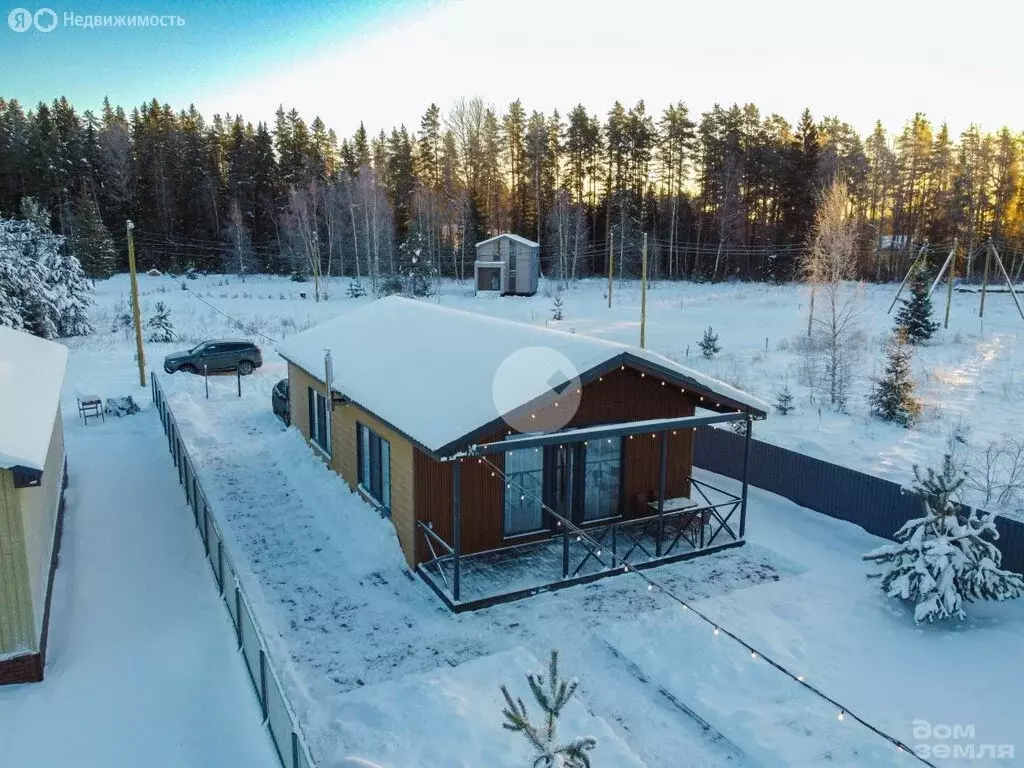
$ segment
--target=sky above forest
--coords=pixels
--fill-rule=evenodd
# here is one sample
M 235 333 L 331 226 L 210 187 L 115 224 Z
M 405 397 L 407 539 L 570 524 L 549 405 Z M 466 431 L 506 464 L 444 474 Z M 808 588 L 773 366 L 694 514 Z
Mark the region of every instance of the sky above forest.
M 805 106 L 817 117 L 835 114 L 866 134 L 878 118 L 895 131 L 918 110 L 956 134 L 974 122 L 991 131 L 1005 124 L 1024 131 L 1023 71 L 1015 38 L 1024 20 L 1024 5 L 1003 0 L 977 0 L 966 6 L 946 0 L 864 0 L 855 4 L 824 3 L 819 0 L 700 0 L 382 0 L 307 0 L 297 4 L 257 0 L 155 0 L 144 7 L 147 14 L 181 16 L 184 25 L 150 28 L 57 26 L 50 33 L 0 26 L 0 95 L 30 105 L 65 94 L 78 109 L 98 108 L 104 95 L 127 107 L 155 97 L 179 109 L 193 102 L 206 114 L 241 113 L 250 120 L 271 120 L 278 105 L 295 106 L 308 121 L 318 114 L 341 135 L 350 134 L 362 119 L 372 132 L 402 123 L 414 129 L 431 100 L 444 109 L 457 98 L 479 96 L 500 110 L 519 97 L 526 108 L 565 113 L 579 101 L 603 117 L 616 99 L 629 106 L 641 99 L 657 114 L 671 101 L 682 100 L 697 114 L 713 105 L 751 102 L 794 123 Z M 143 8 L 129 0 L 50 1 L 56 16 L 139 14 Z

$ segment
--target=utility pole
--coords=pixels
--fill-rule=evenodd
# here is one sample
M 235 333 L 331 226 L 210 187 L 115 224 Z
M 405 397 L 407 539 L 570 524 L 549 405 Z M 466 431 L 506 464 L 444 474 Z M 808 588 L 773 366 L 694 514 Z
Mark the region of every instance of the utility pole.
M 948 326 L 953 290 L 953 285 L 955 276 L 956 262 L 956 241 L 954 238 L 953 248 L 950 255 L 949 269 L 947 275 L 947 296 L 944 321 L 944 328 L 948 330 Z
M 608 267 L 608 308 L 611 309 L 612 305 L 613 277 L 614 255 L 614 230 L 609 230 L 609 244 Z
M 133 236 L 134 225 L 129 219 L 126 223 L 132 308 L 137 348 L 137 357 L 140 386 L 146 388 L 145 359 L 143 345 L 136 267 Z
M 641 265 L 641 312 L 640 335 L 640 348 L 645 349 L 646 304 L 647 282 L 647 232 L 643 234 Z

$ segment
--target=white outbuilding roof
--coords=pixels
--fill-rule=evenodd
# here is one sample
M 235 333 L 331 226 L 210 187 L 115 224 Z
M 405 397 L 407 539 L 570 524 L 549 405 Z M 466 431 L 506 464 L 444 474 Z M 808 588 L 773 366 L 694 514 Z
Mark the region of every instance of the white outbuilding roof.
M 68 354 L 66 346 L 5 327 L 0 327 L 0 468 L 18 468 L 41 472 L 45 466 L 48 449 L 59 405 Z
M 471 433 L 510 412 L 552 391 L 546 377 L 528 369 L 530 360 L 542 361 L 553 350 L 565 357 L 580 376 L 607 365 L 636 363 L 724 405 L 765 415 L 768 405 L 733 387 L 682 366 L 662 356 L 627 345 L 439 306 L 425 301 L 388 296 L 284 340 L 277 349 L 283 357 L 323 381 L 325 351 L 331 349 L 333 360 L 333 389 L 432 452 L 443 452 Z M 495 385 L 500 374 L 500 410 L 496 402 Z
M 507 238 L 524 245 L 531 247 L 539 247 L 539 243 L 530 240 L 519 235 L 508 233 L 503 233 L 493 237 L 476 243 L 476 247 L 498 240 L 502 238 Z

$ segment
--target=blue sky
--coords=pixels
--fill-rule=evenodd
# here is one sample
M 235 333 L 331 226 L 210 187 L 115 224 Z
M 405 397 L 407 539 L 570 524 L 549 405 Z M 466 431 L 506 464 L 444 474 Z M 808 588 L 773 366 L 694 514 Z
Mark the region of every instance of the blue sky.
M 77 2 L 58 0 L 9 0 L 1 15 L 5 21 L 11 7 L 19 6 L 34 11 L 45 4 L 62 19 L 66 12 L 82 15 L 176 15 L 184 18 L 184 26 L 145 28 L 88 28 L 59 26 L 51 32 L 12 32 L 6 22 L 0 29 L 0 96 L 17 98 L 27 105 L 66 94 L 80 108 L 97 108 L 107 94 L 113 100 L 129 107 L 154 97 L 180 108 L 199 96 L 266 73 L 284 71 L 311 51 L 344 47 L 347 41 L 369 35 L 415 9 L 427 7 L 429 0 L 305 0 L 295 3 L 254 0 L 219 2 L 192 0 L 152 0 L 143 4 L 121 0 L 93 0 Z
M 413 129 L 432 100 L 446 110 L 457 98 L 479 96 L 500 110 L 519 97 L 528 109 L 567 111 L 579 101 L 603 117 L 617 98 L 628 106 L 643 98 L 655 115 L 671 102 L 684 100 L 696 114 L 714 105 L 752 102 L 795 123 L 805 106 L 816 116 L 837 115 L 867 134 L 877 118 L 895 131 L 918 110 L 957 134 L 974 121 L 990 131 L 1004 124 L 1024 131 L 1019 31 L 1024 24 L 1024 4 L 997 0 L 973 0 L 968 8 L 957 0 L 859 0 L 855 5 L 806 0 L 358 0 L 305 0 L 301 2 L 148 0 L 146 4 L 100 0 L 77 3 L 52 0 L 54 11 L 104 15 L 129 13 L 180 14 L 185 26 L 150 29 L 57 29 L 50 33 L 14 33 L 0 20 L 0 95 L 30 104 L 64 94 L 80 109 L 98 108 L 104 95 L 129 108 L 155 96 L 179 109 L 193 102 L 206 114 L 241 113 L 251 120 L 271 120 L 278 104 L 296 108 L 308 121 L 318 114 L 341 135 L 351 134 L 361 119 L 372 132 L 404 123 Z

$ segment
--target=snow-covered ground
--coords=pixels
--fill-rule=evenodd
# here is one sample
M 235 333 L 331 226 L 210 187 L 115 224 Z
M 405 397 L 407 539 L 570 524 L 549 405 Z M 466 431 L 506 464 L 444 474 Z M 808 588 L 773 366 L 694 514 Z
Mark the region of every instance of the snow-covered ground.
M 233 630 L 217 592 L 173 469 L 155 410 L 151 406 L 141 414 L 82 426 L 75 410 L 65 410 L 66 446 L 70 462 L 64 535 L 54 589 L 45 680 L 40 684 L 0 687 L 0 765 L 21 768 L 49 768 L 59 766 L 105 766 L 109 768 L 148 768 L 215 765 L 272 768 L 279 763 L 261 722 L 260 709 L 234 645 Z
M 233 379 L 213 379 L 209 401 L 198 378 L 159 375 L 244 581 L 270 631 L 277 635 L 275 662 L 321 764 L 353 756 L 399 768 L 427 765 L 477 766 L 485 753 L 488 765 L 513 768 L 523 765 L 515 738 L 501 729 L 499 684 L 520 682 L 525 668 L 538 668 L 549 648 L 560 648 L 564 673 L 580 679 L 580 703 L 591 717 L 567 720 L 566 736 L 602 734 L 594 765 L 678 766 L 684 753 L 687 765 L 911 765 L 911 758 L 809 693 L 628 574 L 470 614 L 450 615 L 421 581 L 406 571 L 393 529 L 321 464 L 295 430 L 287 430 L 270 414 L 265 390 L 280 372 L 257 372 L 237 398 Z M 915 627 L 911 613 L 887 601 L 867 579 L 860 555 L 881 541 L 858 528 L 803 509 L 757 490 L 752 494 L 746 547 L 649 571 L 662 584 L 838 700 L 851 711 L 916 747 L 913 721 L 975 727 L 977 746 L 1014 744 L 1020 718 L 1017 675 L 1024 650 L 1024 605 L 975 606 L 968 623 L 954 627 Z M 966 664 L 972 669 L 951 679 L 950 669 Z M 711 726 L 705 732 L 686 709 Z
M 940 330 L 929 344 L 915 351 L 913 366 L 926 411 L 920 424 L 908 430 L 871 418 L 867 401 L 873 378 L 883 369 L 882 343 L 892 328 L 893 316 L 885 313 L 896 291 L 895 285 L 865 286 L 859 316 L 864 336 L 854 368 L 854 380 L 846 413 L 834 410 L 802 380 L 799 344 L 806 334 L 807 291 L 802 285 L 706 284 L 658 282 L 648 289 L 647 348 L 747 391 L 772 404 L 784 384 L 794 391 L 796 410 L 785 418 L 776 414 L 756 427 L 757 438 L 900 482 L 910 482 L 913 464 L 931 465 L 942 458 L 955 423 L 967 428 L 966 442 L 977 449 L 1024 432 L 1024 410 L 1014 406 L 1024 398 L 1024 376 L 1018 361 L 1024 358 L 1024 323 L 1007 293 L 988 295 L 984 320 L 977 317 L 978 295 L 954 293 L 949 330 Z M 146 345 L 149 365 L 158 368 L 166 352 L 212 337 L 243 335 L 261 344 L 269 363 L 277 360 L 272 342 L 373 300 L 345 296 L 348 279 L 332 278 L 326 302 L 314 303 L 311 283 L 295 283 L 280 277 L 205 276 L 189 281 L 142 275 L 140 279 L 143 315 L 150 316 L 157 300 L 166 303 L 182 343 Z M 607 308 L 606 281 L 593 279 L 578 282 L 563 293 L 564 321 L 551 322 L 552 284 L 542 279 L 542 289 L 535 297 L 474 296 L 469 284 L 443 283 L 440 299 L 444 305 L 535 324 L 546 324 L 624 343 L 639 343 L 640 291 L 636 281 L 614 286 L 612 309 Z M 122 332 L 72 340 L 71 378 L 87 389 L 129 391 L 136 376 L 132 367 L 133 345 Z M 126 306 L 129 282 L 124 274 L 98 284 L 95 311 L 99 331 L 109 331 L 115 314 Z M 709 362 L 700 356 L 697 343 L 708 325 L 718 334 L 723 351 Z M 936 318 L 941 319 L 945 296 L 938 290 L 934 298 Z M 967 489 L 967 503 L 982 505 L 978 493 Z M 228 317 L 241 322 L 241 332 Z
M 389 766 L 470 765 L 520 766 L 514 735 L 501 730 L 499 684 L 521 682 L 523 669 L 542 662 L 551 647 L 561 648 L 563 671 L 580 679 L 579 705 L 566 726 L 602 736 L 594 765 L 874 765 L 907 759 L 849 718 L 841 723 L 821 703 L 722 637 L 715 637 L 629 575 L 478 612 L 452 617 L 404 566 L 393 530 L 320 464 L 295 431 L 285 431 L 269 412 L 269 388 L 286 373 L 272 341 L 368 302 L 344 297 L 345 281 L 333 281 L 329 300 L 313 303 L 310 286 L 267 276 L 240 280 L 216 276 L 181 283 L 169 277 L 141 277 L 144 316 L 164 300 L 183 341 L 169 345 L 147 344 L 149 367 L 158 369 L 165 353 L 211 337 L 245 336 L 262 344 L 266 363 L 235 398 L 233 378 L 211 378 L 211 401 L 204 400 L 201 380 L 183 376 L 163 377 L 250 596 L 258 601 L 264 625 L 278 636 L 274 658 L 320 763 L 354 755 Z M 807 678 L 855 712 L 914 745 L 914 720 L 975 728 L 977 746 L 1019 740 L 1019 683 L 1024 647 L 1024 606 L 972 606 L 970 621 L 957 627 L 915 627 L 910 615 L 866 581 L 860 555 L 880 542 L 861 530 L 754 491 L 746 547 L 655 570 L 659 581 Z M 895 287 L 870 287 L 865 291 L 863 318 L 866 337 L 848 414 L 820 407 L 800 378 L 796 343 L 806 326 L 806 296 L 795 286 L 659 284 L 649 290 L 648 347 L 770 401 L 784 382 L 796 393 L 797 412 L 756 425 L 757 437 L 904 482 L 915 462 L 929 463 L 943 453 L 951 423 L 961 416 L 974 444 L 1021 432 L 1020 321 L 1008 295 L 990 295 L 983 328 L 976 315 L 977 297 L 956 294 L 950 329 L 916 354 L 915 367 L 927 405 L 926 419 L 910 431 L 869 419 L 865 398 L 891 318 L 884 313 Z M 98 284 L 95 336 L 72 340 L 64 404 L 72 419 L 76 390 L 149 399 L 138 383 L 131 336 L 107 331 L 128 293 L 125 275 Z M 603 280 L 582 281 L 565 293 L 563 328 L 629 343 L 639 338 L 639 287 L 616 285 L 614 308 L 607 309 Z M 542 325 L 550 319 L 551 299 L 475 297 L 464 286 L 448 283 L 439 300 L 447 305 Z M 698 357 L 695 344 L 708 324 L 718 333 L 725 350 L 711 362 Z M 162 446 L 155 445 L 156 460 L 170 465 Z M 705 731 L 685 708 L 711 724 Z M 412 713 L 399 704 L 419 701 Z

